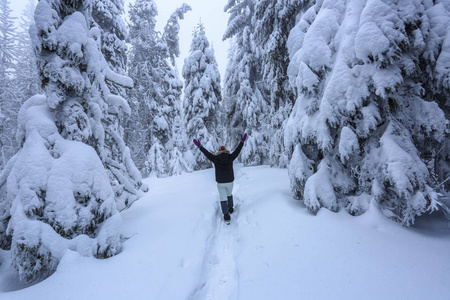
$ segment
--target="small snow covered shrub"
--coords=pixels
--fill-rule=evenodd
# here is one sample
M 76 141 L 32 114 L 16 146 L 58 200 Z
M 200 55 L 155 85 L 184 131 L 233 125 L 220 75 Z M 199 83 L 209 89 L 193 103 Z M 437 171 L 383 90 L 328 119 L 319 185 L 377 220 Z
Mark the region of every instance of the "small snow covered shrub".
M 443 41 L 448 32 L 450 6 L 446 2 L 365 0 L 360 3 L 348 0 L 325 0 L 317 2 L 299 18 L 299 22 L 291 32 L 288 43 L 291 57 L 289 72 L 291 83 L 297 87 L 298 97 L 285 129 L 285 142 L 291 154 L 289 170 L 292 189 L 296 198 L 303 199 L 308 209 L 315 211 L 323 207 L 336 211 L 343 207 L 355 216 L 367 211 L 371 199 L 377 201 L 385 215 L 408 226 L 414 223 L 414 218 L 426 212 L 432 212 L 442 205 L 436 192 L 437 182 L 445 179 L 446 175 L 436 176 L 442 165 L 448 165 L 448 150 L 448 132 L 446 128 L 448 124 L 448 103 L 440 99 L 450 91 L 441 78 L 448 76 L 448 70 L 440 67 L 439 61 L 449 56 L 450 44 Z

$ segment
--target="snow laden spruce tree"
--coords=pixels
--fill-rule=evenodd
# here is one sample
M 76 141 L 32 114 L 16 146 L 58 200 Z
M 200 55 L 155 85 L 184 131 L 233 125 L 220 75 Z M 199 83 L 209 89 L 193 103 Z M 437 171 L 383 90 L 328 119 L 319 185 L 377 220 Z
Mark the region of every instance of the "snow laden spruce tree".
M 37 1 L 33 0 L 29 0 L 24 11 L 22 13 L 19 23 L 19 29 L 17 36 L 16 66 L 16 70 L 14 78 L 14 82 L 15 94 L 18 99 L 19 106 L 23 103 L 32 96 L 42 92 L 36 62 L 36 58 L 30 36 L 29 30 L 34 21 L 34 12 Z
M 253 34 L 253 43 L 260 46 L 254 48 L 255 53 L 259 60 L 262 76 L 261 91 L 265 100 L 268 102 L 269 110 L 265 117 L 265 123 L 268 124 L 267 136 L 268 146 L 268 162 L 273 166 L 286 167 L 288 163 L 288 156 L 285 150 L 283 141 L 284 135 L 284 128 L 296 97 L 295 89 L 291 86 L 287 75 L 287 71 L 290 59 L 287 46 L 286 45 L 289 33 L 294 26 L 297 14 L 302 10 L 308 7 L 309 1 L 275 0 L 256 0 L 252 21 L 254 29 Z
M 259 165 L 264 163 L 267 159 L 268 146 L 264 132 L 268 132 L 265 119 L 270 110 L 268 105 L 263 96 L 261 83 L 262 79 L 261 61 L 256 52 L 258 46 L 253 43 L 254 27 L 252 20 L 254 13 L 254 1 L 248 0 L 237 2 L 234 0 L 229 0 L 225 9 L 230 15 L 226 32 L 224 34 L 223 39 L 232 39 L 228 63 L 224 80 L 224 110 L 226 115 L 227 131 L 227 144 L 233 145 L 236 141 L 236 137 L 246 131 L 249 136 L 247 142 L 240 156 L 241 161 L 246 165 Z
M 157 8 L 153 1 L 143 1 L 137 0 L 130 10 L 130 39 L 132 48 L 129 72 L 135 83 L 135 88 L 129 93 L 136 116 L 131 120 L 130 127 L 134 129 L 127 138 L 131 139 L 138 166 L 145 176 L 152 174 L 159 176 L 178 174 L 191 170 L 189 166 L 184 159 L 181 148 L 177 144 L 175 136 L 181 134 L 176 123 L 180 119 L 181 111 L 181 98 L 182 82 L 169 62 L 169 57 L 175 59 L 179 52 L 177 35 L 179 30 L 177 19 L 183 17 L 184 13 L 190 10 L 190 6 L 184 5 L 172 14 L 163 36 L 155 29 L 156 24 Z M 167 46 L 164 36 L 170 37 L 171 47 Z
M 132 156 L 139 170 L 144 176 L 148 176 L 149 172 L 146 161 L 150 147 L 150 124 L 151 120 L 150 113 L 149 97 L 152 92 L 150 90 L 152 83 L 149 69 L 151 69 L 150 60 L 155 55 L 152 51 L 156 49 L 155 32 L 157 9 L 156 4 L 152 1 L 138 1 L 130 5 L 129 41 L 131 45 L 130 58 L 128 61 L 128 74 L 133 80 L 135 84 L 134 89 L 128 91 L 131 109 L 135 112 L 128 119 L 125 127 L 126 135 L 126 141 L 131 150 Z
M 177 8 L 171 15 L 168 20 L 164 28 L 163 38 L 168 47 L 170 59 L 173 66 L 176 66 L 176 62 L 175 59 L 180 56 L 179 39 L 179 33 L 180 29 L 179 20 L 184 19 L 184 15 L 193 9 L 190 6 L 184 3 L 183 3 L 181 7 Z
M 142 184 L 142 177 L 131 158 L 131 154 L 123 139 L 124 133 L 122 122 L 125 112 L 119 105 L 109 104 L 107 111 L 103 112 L 102 121 L 105 130 L 104 147 L 104 155 L 102 159 L 108 173 L 116 198 L 119 208 L 121 209 L 127 206 L 138 198 L 141 191 L 145 191 L 148 188 Z M 115 73 L 121 75 L 126 75 L 126 65 L 127 59 L 126 55 L 127 47 L 125 43 L 127 36 L 127 30 L 124 22 L 121 16 L 124 10 L 123 0 L 92 0 L 92 17 L 94 22 L 94 26 L 100 30 L 100 40 L 101 50 L 110 69 Z M 126 87 L 119 82 L 106 78 L 105 81 L 109 90 L 115 94 L 124 97 L 126 94 Z
M 0 186 L 6 185 L 6 197 L 0 198 L 0 219 L 3 225 L 0 229 L 0 243 L 3 249 L 10 249 L 13 265 L 17 270 L 21 279 L 31 281 L 43 278 L 52 273 L 67 250 L 75 251 L 82 255 L 104 258 L 117 254 L 121 248 L 119 229 L 121 219 L 116 208 L 115 197 L 102 160 L 106 158 L 105 141 L 105 129 L 101 119 L 110 108 L 129 110 L 126 100 L 111 93 L 106 83 L 107 79 L 123 86 L 133 86 L 129 78 L 118 75 L 111 70 L 101 52 L 100 29 L 94 25 L 91 14 L 92 1 L 76 1 L 66 2 L 50 0 L 40 0 L 36 8 L 35 23 L 31 30 L 31 34 L 36 53 L 41 80 L 45 94 L 32 97 L 20 108 L 18 140 L 22 146 L 0 175 Z
M 92 16 L 96 26 L 101 30 L 101 50 L 111 70 L 119 74 L 125 74 L 126 70 L 127 54 L 127 48 L 125 41 L 127 38 L 127 31 L 125 23 L 121 16 L 124 12 L 124 0 L 93 0 Z M 113 82 L 107 82 L 112 86 L 120 90 L 124 88 Z
M 211 167 L 211 163 L 207 159 L 195 146 L 192 142 L 193 138 L 198 138 L 204 147 L 211 151 L 215 151 L 219 146 L 218 142 L 224 134 L 219 131 L 219 115 L 222 97 L 221 95 L 220 76 L 213 49 L 212 49 L 206 36 L 203 24 L 199 24 L 195 29 L 190 49 L 190 54 L 184 61 L 182 72 L 185 82 L 183 109 L 184 109 L 184 120 L 188 144 L 194 159 L 195 164 L 194 169 L 199 170 Z
M 299 18 L 299 22 L 291 32 L 288 43 L 291 56 L 289 72 L 293 84 L 297 87 L 298 97 L 286 127 L 285 142 L 292 155 L 289 167 L 289 173 L 293 192 L 296 198 L 303 199 L 308 209 L 314 212 L 323 207 L 336 211 L 342 208 L 357 216 L 367 210 L 371 201 L 375 201 L 386 216 L 409 226 L 420 214 L 436 210 L 440 204 L 433 180 L 433 166 L 426 160 L 434 156 L 448 138 L 448 120 L 437 102 L 436 94 L 446 94 L 449 86 L 445 84 L 448 74 L 448 54 L 450 50 L 448 40 L 449 4 L 444 1 L 399 1 L 395 2 L 376 0 L 355 1 L 351 0 L 319 0 Z M 433 82 L 423 82 L 430 77 Z M 432 150 L 426 145 L 434 145 Z
M 29 32 L 30 27 L 34 20 L 34 10 L 36 6 L 36 1 L 30 0 L 27 4 L 25 9 L 22 13 L 19 23 L 19 28 L 12 41 L 16 41 L 13 54 L 15 63 L 14 66 L 14 72 L 10 78 L 6 91 L 10 90 L 8 98 L 4 103 L 8 108 L 8 121 L 4 123 L 5 132 L 9 137 L 8 147 L 3 148 L 4 153 L 8 153 L 7 157 L 10 158 L 18 151 L 19 145 L 16 140 L 16 134 L 18 125 L 17 121 L 17 117 L 20 108 L 23 103 L 32 96 L 42 92 L 36 63 L 36 59 L 33 48 Z
M 295 24 L 295 18 L 300 10 L 304 10 L 309 2 L 282 0 L 273 1 L 263 0 L 252 1 L 248 0 L 242 1 L 229 0 L 225 8 L 230 14 L 227 28 L 223 39 L 232 38 L 232 43 L 227 70 L 225 77 L 224 94 L 224 102 L 229 126 L 228 131 L 232 140 L 237 131 L 245 131 L 250 133 L 247 145 L 240 156 L 245 165 L 257 165 L 266 163 L 276 166 L 285 167 L 288 163 L 288 155 L 283 142 L 285 124 L 293 105 L 296 90 L 290 85 L 287 74 L 287 68 L 290 59 L 286 44 L 289 32 Z
M 171 119 L 172 136 L 171 143 L 168 144 L 169 150 L 167 162 L 168 162 L 168 175 L 178 175 L 183 173 L 192 171 L 192 157 L 187 155 L 191 154 L 188 150 L 185 127 L 183 125 L 182 113 L 181 90 L 183 85 L 182 81 L 171 81 L 174 84 L 165 84 L 167 96 L 175 98 L 170 102 L 174 105 L 172 109 Z M 163 34 L 163 38 L 168 47 L 169 54 L 172 65 L 175 70 L 170 72 L 170 76 L 167 78 L 172 78 L 174 75 L 178 79 L 177 67 L 175 59 L 179 57 L 180 53 L 179 40 L 179 33 L 180 29 L 179 20 L 184 18 L 184 14 L 191 10 L 191 6 L 184 4 L 174 11 L 167 22 Z
M 15 61 L 16 49 L 15 39 L 16 35 L 14 29 L 14 20 L 10 6 L 9 0 L 0 0 L 0 122 L 0 170 L 5 166 L 7 161 L 13 156 L 18 147 L 15 139 L 17 111 L 20 106 L 17 101 L 13 84 L 13 78 L 15 74 Z
M 436 102 L 445 114 L 446 124 L 441 124 L 445 127 L 445 139 L 441 141 L 430 134 L 426 135 L 417 136 L 416 143 L 420 145 L 420 151 L 424 160 L 429 168 L 433 179 L 433 187 L 445 197 L 449 200 L 450 186 L 450 121 L 450 84 L 450 71 L 448 67 L 450 63 L 450 26 L 450 4 L 444 1 L 440 1 L 432 6 L 428 1 L 427 6 L 427 15 L 430 21 L 430 28 L 425 51 L 420 57 L 420 64 L 426 67 L 423 73 L 420 74 L 424 90 L 423 95 L 425 100 L 432 102 Z M 443 206 L 442 207 L 450 220 L 450 211 L 447 207 Z

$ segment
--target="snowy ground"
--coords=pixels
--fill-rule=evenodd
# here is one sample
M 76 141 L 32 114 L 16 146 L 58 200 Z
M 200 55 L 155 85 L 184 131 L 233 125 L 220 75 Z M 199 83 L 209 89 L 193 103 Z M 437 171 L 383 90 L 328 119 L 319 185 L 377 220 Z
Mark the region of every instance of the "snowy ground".
M 219 214 L 218 197 L 212 169 L 165 179 L 149 178 L 147 182 L 152 190 L 123 214 L 123 234 L 127 239 L 121 254 L 106 260 L 80 257 L 77 253 L 67 253 L 54 275 L 39 284 L 26 288 L 17 285 L 8 264 L 7 253 L 0 251 L 0 300 L 54 299 L 209 299 L 213 300 L 228 299 L 284 299 L 450 299 L 450 224 L 440 216 L 421 220 L 417 228 L 407 229 L 382 217 L 374 205 L 364 216 L 353 217 L 344 212 L 336 214 L 322 209 L 315 217 L 302 206 L 302 202 L 293 200 L 290 196 L 287 171 L 265 167 L 242 168 L 238 165 L 234 192 L 237 211 L 232 215 L 232 224 L 227 226 Z

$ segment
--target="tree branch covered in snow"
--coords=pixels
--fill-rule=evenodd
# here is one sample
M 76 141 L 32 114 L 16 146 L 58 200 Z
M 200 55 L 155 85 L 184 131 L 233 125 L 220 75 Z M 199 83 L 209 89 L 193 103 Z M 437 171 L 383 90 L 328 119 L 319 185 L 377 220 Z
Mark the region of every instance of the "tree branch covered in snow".
M 316 3 L 300 17 L 297 24 L 290 34 L 288 43 L 291 57 L 289 72 L 291 82 L 297 89 L 298 97 L 285 129 L 285 143 L 292 154 L 289 168 L 293 193 L 296 198 L 303 199 L 309 210 L 317 211 L 321 206 L 335 211 L 345 207 L 351 214 L 360 214 L 367 210 L 369 201 L 376 201 L 386 216 L 407 225 L 413 224 L 416 216 L 436 210 L 441 203 L 438 198 L 432 178 L 434 172 L 442 172 L 442 165 L 448 165 L 448 151 L 439 157 L 434 152 L 448 142 L 448 114 L 439 94 L 448 91 L 444 84 L 439 85 L 439 72 L 428 72 L 435 69 L 435 62 L 430 59 L 445 53 L 448 47 L 439 36 L 443 36 L 442 28 L 432 27 L 437 13 L 441 21 L 448 22 L 449 10 L 440 3 L 414 1 L 406 3 L 393 3 L 376 0 L 358 1 L 345 0 L 337 1 L 324 0 Z M 434 157 L 438 165 L 426 164 L 428 155 Z

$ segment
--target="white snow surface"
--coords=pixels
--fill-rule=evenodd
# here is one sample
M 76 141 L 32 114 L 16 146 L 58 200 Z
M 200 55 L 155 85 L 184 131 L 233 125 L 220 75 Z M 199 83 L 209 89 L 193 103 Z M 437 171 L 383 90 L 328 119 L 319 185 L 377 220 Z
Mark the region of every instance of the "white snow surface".
M 307 211 L 301 201 L 292 200 L 287 170 L 263 166 L 246 168 L 238 164 L 235 168 L 236 179 L 234 191 L 236 211 L 232 216 L 231 226 L 222 221 L 213 169 L 166 178 L 153 177 L 145 180 L 151 190 L 130 208 L 122 213 L 123 252 L 113 257 L 103 260 L 82 256 L 70 250 L 66 252 L 55 273 L 44 281 L 29 287 L 18 285 L 9 264 L 9 254 L 0 249 L 0 300 L 41 299 L 246 299 L 448 299 L 450 292 L 450 261 L 447 256 L 450 245 L 450 230 L 448 222 L 435 215 L 418 218 L 416 228 L 406 228 L 385 218 L 372 200 L 366 214 L 354 218 L 346 212 L 334 213 L 322 208 L 316 216 Z

